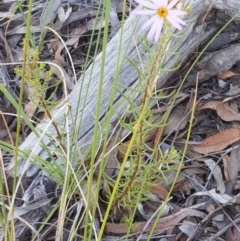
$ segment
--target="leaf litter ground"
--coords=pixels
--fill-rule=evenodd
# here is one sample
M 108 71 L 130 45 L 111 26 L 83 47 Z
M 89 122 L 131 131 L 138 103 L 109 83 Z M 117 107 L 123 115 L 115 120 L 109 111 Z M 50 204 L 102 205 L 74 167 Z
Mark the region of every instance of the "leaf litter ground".
M 240 38 L 239 27 L 233 24 L 213 42 L 204 58 L 199 62 L 188 78 L 181 92 L 169 117 L 169 124 L 161 133 L 161 148 L 164 154 L 172 146 L 181 152 L 185 141 L 194 94 L 197 90 L 197 102 L 191 138 L 184 164 L 173 191 L 172 196 L 164 210 L 163 216 L 157 224 L 154 234 L 155 240 L 240 240 L 239 221 L 239 183 L 240 125 L 239 103 L 240 83 L 240 46 L 237 42 Z M 86 55 L 90 39 L 89 37 L 96 20 L 98 1 L 63 2 L 55 1 L 51 11 L 54 15 L 46 17 L 42 21 L 39 16 L 44 16 L 44 10 L 39 2 L 35 2 L 32 25 L 35 41 L 41 43 L 40 59 L 57 63 L 65 73 L 69 92 L 74 86 L 73 72 L 69 65 L 69 60 L 63 46 L 55 35 L 49 32 L 45 33 L 44 41 L 40 41 L 41 23 L 50 24 L 54 17 L 55 13 L 59 13 L 50 26 L 61 35 L 71 54 L 77 76 L 80 76 L 86 63 Z M 0 31 L 1 63 L 13 63 L 22 61 L 23 55 L 22 39 L 25 33 L 25 25 L 20 13 L 13 11 L 16 2 L 4 1 L 0 5 L 0 14 L 3 19 L 1 26 L 8 30 Z M 153 224 L 153 216 L 167 196 L 169 188 L 174 179 L 176 171 L 172 170 L 165 173 L 165 180 L 155 181 L 149 187 L 149 192 L 145 201 L 138 204 L 138 209 L 129 240 L 145 240 Z M 16 114 L 16 111 L 3 93 L 0 93 L 0 111 L 5 114 L 0 116 L 0 139 L 8 143 L 15 143 L 16 131 L 16 120 L 14 116 L 6 113 Z M 120 208 L 112 212 L 106 227 L 104 239 L 109 240 L 123 240 L 129 229 L 124 222 L 125 217 L 131 216 L 132 208 Z M 19 85 L 19 80 L 14 71 L 12 65 L 1 65 L 0 74 L 0 84 L 4 85 L 13 97 L 18 101 Z M 110 141 L 108 148 L 111 152 L 106 164 L 105 173 L 114 179 L 128 144 L 128 138 L 123 143 L 116 148 L 112 148 Z M 24 110 L 29 117 L 39 121 L 44 118 L 44 111 L 38 107 L 38 100 L 29 105 L 29 95 L 34 89 L 26 88 Z M 54 76 L 49 83 L 48 90 L 44 97 L 47 98 L 53 94 L 55 102 L 61 101 L 62 91 L 61 83 L 56 90 L 53 87 L 61 76 L 55 68 Z M 118 1 L 113 1 L 113 12 L 111 22 L 111 36 L 119 26 L 119 22 L 122 6 Z M 56 218 L 53 214 L 49 227 L 42 231 L 42 240 L 54 240 Z M 155 122 L 160 122 L 163 113 L 168 110 L 169 104 L 167 99 L 165 102 L 153 107 L 152 112 L 156 117 Z M 172 78 L 170 88 L 176 85 L 180 81 L 179 76 L 184 74 L 189 65 L 186 63 Z M 151 145 L 158 139 L 159 129 L 155 128 L 143 141 Z M 71 212 L 66 220 L 64 240 L 68 240 L 71 223 L 70 217 L 75 215 Z M 18 236 L 19 240 L 30 240 L 32 234 L 26 229 Z M 104 211 L 105 206 L 103 200 L 107 200 L 106 190 L 102 189 L 100 196 L 99 204 Z M 15 206 L 20 208 L 24 206 L 23 192 L 18 192 L 19 198 Z M 2 151 L 4 166 L 7 166 L 11 158 L 9 153 Z M 21 136 L 23 141 L 29 130 L 23 126 Z M 80 228 L 75 240 L 81 240 L 82 228 Z M 96 30 L 101 31 L 103 24 L 101 21 Z M 5 185 L 11 186 L 11 178 Z M 37 228 L 39 223 L 30 223 Z M 27 11 L 27 6 L 23 6 L 23 11 Z M 92 52 L 96 48 L 93 43 Z M 70 200 L 73 206 L 75 200 Z M 198 80 L 197 89 L 195 87 Z

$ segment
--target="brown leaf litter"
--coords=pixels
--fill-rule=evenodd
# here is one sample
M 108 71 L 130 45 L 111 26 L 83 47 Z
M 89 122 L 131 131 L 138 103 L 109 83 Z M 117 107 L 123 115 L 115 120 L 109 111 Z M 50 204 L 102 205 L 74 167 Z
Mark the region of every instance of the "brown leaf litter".
M 141 151 L 146 161 L 137 163 L 137 158 L 130 159 L 125 168 L 125 176 L 122 180 L 118 195 L 118 200 L 113 208 L 105 229 L 105 239 L 113 235 L 124 238 L 127 233 L 135 236 L 137 240 L 150 231 L 155 221 L 155 216 L 164 201 L 168 201 L 163 216 L 156 223 L 154 234 L 160 234 L 167 240 L 240 240 L 239 223 L 239 197 L 240 183 L 239 176 L 240 166 L 239 162 L 240 120 L 239 106 L 240 82 L 240 44 L 234 42 L 238 37 L 236 26 L 231 32 L 226 31 L 224 37 L 227 42 L 215 43 L 216 52 L 206 53 L 207 59 L 202 59 L 192 72 L 176 100 L 174 105 L 170 97 L 152 107 L 151 112 L 154 118 L 151 124 L 156 125 L 142 139 L 144 147 Z M 36 41 L 42 44 L 40 52 L 40 60 L 55 63 L 60 67 L 54 69 L 54 75 L 49 84 L 45 98 L 50 98 L 55 83 L 63 77 L 59 70 L 63 72 L 69 91 L 74 88 L 73 73 L 70 64 L 70 59 L 64 46 L 58 38 L 51 32 L 46 30 L 43 26 L 48 25 L 61 36 L 71 55 L 76 72 L 80 75 L 86 62 L 85 57 L 90 39 L 89 34 L 97 22 L 97 30 L 100 32 L 105 23 L 97 18 L 97 8 L 92 1 L 77 3 L 70 1 L 67 5 L 58 0 L 55 0 L 45 8 L 36 1 L 32 11 L 37 17 L 32 19 L 31 30 Z M 98 202 L 100 212 L 95 221 L 101 225 L 102 218 L 100 214 L 105 212 L 105 207 L 112 189 L 111 181 L 115 179 L 129 143 L 131 133 L 126 136 L 126 130 L 122 130 L 121 136 L 111 135 L 106 150 L 107 156 L 103 156 L 101 147 L 95 161 L 95 178 L 99 173 L 99 162 L 103 165 L 104 174 L 101 183 L 100 198 Z M 4 63 L 12 63 L 17 62 L 23 53 L 22 39 L 26 31 L 26 27 L 19 11 L 14 13 L 15 2 L 5 1 L 0 4 L 1 25 L 5 30 L 0 33 L 0 61 Z M 16 111 L 1 91 L 0 96 L 0 140 L 10 143 L 14 143 L 16 134 Z M 186 138 L 193 101 L 192 94 L 195 90 L 197 94 L 197 104 L 190 141 L 181 171 L 169 200 L 168 196 L 170 187 L 176 175 L 176 159 L 168 153 L 182 153 Z M 14 99 L 18 100 L 19 79 L 14 74 L 12 65 L 6 66 L 0 65 L 0 83 L 10 92 Z M 80 194 L 76 194 L 69 202 L 72 206 L 66 213 L 64 234 L 68 236 L 74 220 L 81 219 L 82 210 L 77 206 L 82 200 Z M 44 118 L 38 113 L 40 99 L 28 102 L 29 94 L 34 93 L 34 88 L 26 87 L 24 109 L 29 118 Z M 112 1 L 110 25 L 112 37 L 119 26 L 123 1 Z M 20 197 L 20 203 L 14 213 L 24 219 L 28 214 L 28 208 L 36 209 L 41 203 L 33 203 L 26 207 L 21 204 L 24 194 L 24 190 L 18 193 Z M 53 217 L 42 234 L 45 240 L 53 240 L 57 219 Z M 144 187 L 143 200 L 138 203 L 137 213 L 131 205 L 134 199 L 135 193 L 128 199 L 129 191 L 132 187 L 136 188 L 135 192 L 140 192 Z M 16 224 L 20 240 L 30 240 L 27 227 L 18 220 Z M 154 178 L 149 177 L 147 186 L 144 181 L 139 179 L 142 170 L 141 165 L 148 165 Z M 56 91 L 55 101 L 59 101 L 63 95 L 62 84 Z M 176 77 L 169 81 L 174 89 L 180 80 L 177 72 Z M 126 224 L 126 220 L 134 215 L 134 224 L 130 229 Z M 137 156 L 138 146 L 136 145 L 130 150 L 133 157 Z M 4 165 L 7 165 L 9 153 L 3 151 Z M 31 216 L 33 224 L 41 222 L 41 217 Z M 168 111 L 167 125 L 162 127 L 162 120 Z M 80 240 L 84 227 L 79 227 L 77 235 Z M 131 180 L 126 188 L 124 184 L 128 173 Z M 92 192 L 91 199 L 91 209 L 95 201 L 96 195 Z M 22 130 L 22 136 L 27 135 L 30 131 L 26 128 Z M 189 63 L 180 71 L 183 75 L 188 69 Z M 45 33 L 44 42 L 40 41 L 40 32 Z M 197 90 L 192 88 L 196 83 L 197 77 L 199 84 Z M 158 147 L 158 152 L 152 153 L 153 147 Z M 47 196 L 43 189 L 38 195 Z M 171 88 L 165 91 L 166 96 L 171 93 Z M 155 163 L 149 161 L 149 156 L 153 156 Z M 47 199 L 43 201 L 49 204 L 52 199 Z M 92 184 L 96 188 L 96 179 Z M 53 184 L 53 193 L 57 193 Z M 89 165 L 89 159 L 84 164 Z M 89 187 L 83 186 L 84 191 Z M 129 122 L 135 119 L 130 117 Z M 24 8 L 25 14 L 28 9 Z

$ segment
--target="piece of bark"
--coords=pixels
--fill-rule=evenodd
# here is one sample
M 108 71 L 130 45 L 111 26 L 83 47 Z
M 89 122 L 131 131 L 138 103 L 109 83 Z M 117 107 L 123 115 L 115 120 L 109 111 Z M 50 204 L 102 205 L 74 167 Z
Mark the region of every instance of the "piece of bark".
M 237 44 L 230 45 L 230 46 L 215 52 L 209 59 L 204 66 L 202 70 L 197 73 L 191 74 L 184 85 L 184 87 L 195 85 L 195 81 L 197 77 L 199 83 L 206 81 L 208 79 L 213 76 L 222 74 L 229 70 L 233 67 L 233 65 L 240 61 L 240 57 L 238 53 L 240 52 L 240 45 L 239 43 Z
M 73 126 L 73 120 L 83 120 L 77 134 L 77 140 L 79 148 L 84 152 L 87 146 L 92 142 L 92 138 L 95 120 L 94 116 L 99 88 L 98 84 L 102 60 L 102 54 L 100 54 L 93 62 L 78 83 L 68 98 L 68 103 L 71 113 L 67 117 L 64 108 L 60 112 L 60 108 L 64 103 L 55 108 L 52 115 L 56 123 L 63 123 L 64 119 L 69 117 L 69 127 Z M 164 68 L 173 68 L 182 63 L 187 59 L 192 52 L 206 41 L 221 27 L 213 26 L 209 29 L 206 22 L 199 22 L 211 7 L 219 9 L 232 16 L 240 9 L 240 0 L 216 0 L 212 1 L 208 0 L 182 0 L 186 5 L 190 4 L 192 11 L 187 17 L 188 25 L 181 34 L 181 38 L 172 38 L 172 46 L 178 46 L 175 50 L 176 55 L 168 55 L 165 62 Z M 148 17 L 131 15 L 123 26 L 123 31 L 121 51 L 121 67 L 118 81 L 121 86 L 134 87 L 138 80 L 137 72 L 125 57 L 126 56 L 130 59 L 139 59 L 141 56 L 141 63 L 138 67 L 141 69 L 147 59 L 146 55 L 146 51 L 140 42 L 140 37 L 147 33 L 140 28 Z M 116 69 L 118 55 L 117 54 L 119 47 L 120 31 L 108 44 L 106 54 L 104 77 L 102 91 L 103 95 L 101 99 L 100 117 L 99 121 L 100 125 L 109 114 L 107 109 Z M 19 177 L 34 177 L 36 174 L 38 178 L 44 178 L 44 182 L 37 181 L 35 188 L 31 185 L 31 191 L 27 190 L 25 196 L 25 206 L 31 200 L 32 194 L 39 189 L 43 190 L 42 185 L 48 185 L 48 178 L 44 171 L 40 171 L 36 166 L 33 166 L 23 160 L 19 159 L 18 170 Z M 59 144 L 53 144 L 57 139 L 57 135 L 53 126 L 50 120 L 46 119 L 42 123 L 38 125 L 37 129 L 41 137 L 41 141 L 50 148 L 56 148 Z M 46 160 L 49 156 L 39 143 L 39 137 L 32 133 L 26 139 L 20 147 L 21 150 L 28 150 Z M 125 112 L 129 103 L 118 92 L 115 97 L 113 123 Z M 158 90 L 166 83 L 174 72 L 165 72 L 160 75 L 157 86 Z M 138 103 L 141 99 L 135 93 L 122 87 L 122 93 Z M 13 162 L 9 166 L 9 175 L 11 175 L 14 166 Z M 82 94 L 80 102 L 78 104 L 79 94 L 80 90 Z M 25 217 L 26 221 L 31 220 L 30 216 L 34 214 L 29 213 L 29 218 Z M 151 49 L 155 50 L 155 45 L 152 45 Z M 60 157 L 57 162 L 61 163 Z M 120 102 L 122 104 L 117 109 Z M 104 135 L 105 130 L 101 130 Z M 49 180 L 50 185 L 53 182 Z M 44 133 L 47 128 L 46 135 Z

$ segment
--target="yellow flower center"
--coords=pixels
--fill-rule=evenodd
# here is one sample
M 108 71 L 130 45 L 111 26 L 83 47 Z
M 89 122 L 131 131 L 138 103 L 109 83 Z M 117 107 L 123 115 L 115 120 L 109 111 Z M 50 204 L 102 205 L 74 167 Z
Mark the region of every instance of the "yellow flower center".
M 164 7 L 161 7 L 157 9 L 157 15 L 161 18 L 166 18 L 168 14 L 168 9 Z

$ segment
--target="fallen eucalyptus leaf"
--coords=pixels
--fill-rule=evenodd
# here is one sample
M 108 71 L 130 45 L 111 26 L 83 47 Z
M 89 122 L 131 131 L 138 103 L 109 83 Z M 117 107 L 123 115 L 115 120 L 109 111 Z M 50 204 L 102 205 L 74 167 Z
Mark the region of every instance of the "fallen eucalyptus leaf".
M 228 104 L 229 103 L 221 103 L 217 105 L 216 111 L 218 115 L 222 120 L 227 121 L 240 121 L 240 113 L 238 113 L 231 108 Z
M 231 128 L 226 130 L 225 130 L 218 133 L 205 139 L 202 143 L 198 144 L 193 146 L 193 149 L 198 152 L 203 154 L 207 154 L 209 153 L 223 150 L 223 149 L 239 140 L 240 140 L 240 128 Z
M 222 174 L 220 167 L 211 159 L 206 159 L 208 160 L 204 160 L 204 161 L 211 171 L 216 181 L 217 185 L 217 190 L 221 193 L 219 194 L 223 194 L 225 191 L 225 186 L 223 181 Z
M 194 201 L 195 199 L 196 201 L 196 197 L 208 196 L 214 200 L 215 201 L 219 203 L 223 204 L 227 202 L 232 199 L 232 197 L 226 194 L 218 194 L 215 189 L 211 189 L 213 190 L 199 192 L 195 193 L 194 194 L 187 198 L 185 205 L 187 207 L 191 207 Z M 229 201 L 229 205 L 236 202 L 237 201 L 233 199 L 230 203 Z
M 63 23 L 67 20 L 69 16 L 72 11 L 72 8 L 71 7 L 67 9 L 66 13 L 64 9 L 61 5 L 58 10 L 58 16 L 61 23 Z
M 227 171 L 229 178 L 232 182 L 236 181 L 237 177 L 238 177 L 238 173 L 240 170 L 240 164 L 239 160 L 240 154 L 240 146 L 236 147 L 238 148 L 233 148 L 232 153 L 231 151 L 230 159 L 229 159 L 227 167 L 228 169 Z

